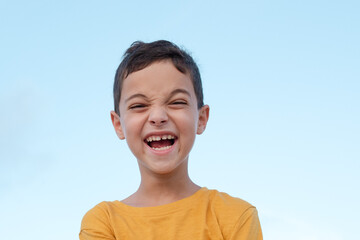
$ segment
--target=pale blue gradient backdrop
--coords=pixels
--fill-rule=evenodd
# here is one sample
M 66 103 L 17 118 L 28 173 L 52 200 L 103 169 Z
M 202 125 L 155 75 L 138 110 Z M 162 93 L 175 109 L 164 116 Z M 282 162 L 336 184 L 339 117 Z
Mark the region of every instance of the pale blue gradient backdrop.
M 109 111 L 113 108 L 112 91 L 113 76 L 125 49 L 135 40 L 151 41 L 161 39 L 168 39 L 189 50 L 199 65 L 202 75 L 206 103 L 212 108 L 207 131 L 198 137 L 190 157 L 190 175 L 200 185 L 221 190 L 249 201 L 258 208 L 265 238 L 271 240 L 326 240 L 358 239 L 359 213 L 360 127 L 360 30 L 360 1 L 173 1 L 50 1 L 0 1 L 0 109 L 0 227 L 1 239 L 59 240 L 77 239 L 81 220 L 86 211 L 101 201 L 122 199 L 135 191 L 139 183 L 139 175 L 136 162 L 124 142 L 118 140 L 112 128 Z

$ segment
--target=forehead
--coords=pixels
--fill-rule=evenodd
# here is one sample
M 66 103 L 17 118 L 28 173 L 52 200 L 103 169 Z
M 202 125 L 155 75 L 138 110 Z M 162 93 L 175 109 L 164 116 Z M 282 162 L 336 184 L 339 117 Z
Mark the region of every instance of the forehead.
M 131 94 L 141 93 L 147 95 L 157 95 L 166 94 L 171 92 L 175 89 L 184 89 L 188 91 L 190 95 L 195 96 L 193 84 L 189 75 L 182 73 L 175 67 L 171 61 L 168 60 L 164 61 L 155 62 L 143 69 L 130 74 L 124 79 L 122 89 L 121 95 L 121 99 L 127 95 L 133 95 Z

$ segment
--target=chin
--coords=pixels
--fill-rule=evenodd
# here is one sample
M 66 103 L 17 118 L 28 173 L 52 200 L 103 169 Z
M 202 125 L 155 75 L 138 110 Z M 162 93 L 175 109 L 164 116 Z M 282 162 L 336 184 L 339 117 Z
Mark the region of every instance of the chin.
M 149 163 L 139 162 L 139 167 L 142 168 L 148 172 L 150 172 L 157 175 L 167 175 L 179 171 L 177 170 L 185 169 L 186 171 L 187 167 L 183 168 L 185 167 L 182 166 L 187 165 L 187 161 L 183 161 L 179 163 L 171 162 L 151 163 Z

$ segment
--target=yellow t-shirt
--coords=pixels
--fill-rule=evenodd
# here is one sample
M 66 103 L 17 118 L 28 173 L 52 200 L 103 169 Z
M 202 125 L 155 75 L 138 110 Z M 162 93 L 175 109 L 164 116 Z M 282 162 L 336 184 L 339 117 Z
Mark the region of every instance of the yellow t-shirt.
M 256 208 L 241 199 L 232 197 L 225 193 L 220 192 L 203 187 L 191 196 L 169 204 L 153 207 L 133 207 L 125 204 L 119 201 L 107 202 L 102 202 L 86 213 L 82 221 L 80 235 L 79 233 L 80 240 L 157 240 L 161 239 L 172 240 L 203 240 L 207 239 L 216 240 L 220 239 L 231 240 L 262 240 L 262 234 Z

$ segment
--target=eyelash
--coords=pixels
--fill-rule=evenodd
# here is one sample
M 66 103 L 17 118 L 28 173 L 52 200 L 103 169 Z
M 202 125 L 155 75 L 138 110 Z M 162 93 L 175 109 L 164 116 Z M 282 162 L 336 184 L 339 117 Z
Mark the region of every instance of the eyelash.
M 146 107 L 146 105 L 142 104 L 136 104 L 131 106 L 130 105 L 129 109 L 136 109 Z
M 148 105 L 142 104 L 136 104 L 131 106 L 130 105 L 129 109 L 140 109 L 145 107 Z M 180 101 L 175 101 L 170 104 L 172 105 L 187 105 L 187 102 L 179 100 Z
M 183 105 L 188 104 L 184 101 L 175 101 L 170 104 L 176 105 L 180 105 L 185 104 Z

